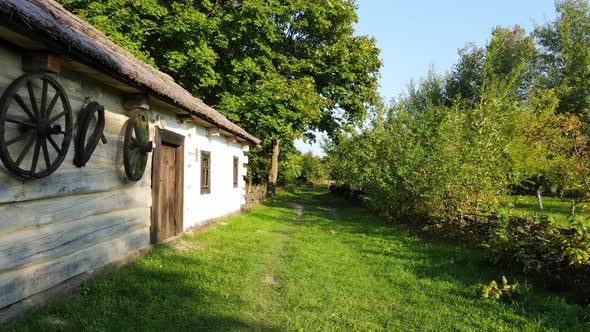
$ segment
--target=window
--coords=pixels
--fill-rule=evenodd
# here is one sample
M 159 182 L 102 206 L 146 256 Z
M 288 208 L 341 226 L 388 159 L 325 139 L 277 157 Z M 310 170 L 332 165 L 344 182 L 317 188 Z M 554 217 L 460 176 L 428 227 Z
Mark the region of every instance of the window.
M 201 151 L 201 194 L 208 194 L 211 192 L 210 181 L 210 169 L 211 159 L 210 152 L 206 151 Z
M 233 187 L 236 188 L 238 187 L 239 167 L 239 157 L 233 157 Z

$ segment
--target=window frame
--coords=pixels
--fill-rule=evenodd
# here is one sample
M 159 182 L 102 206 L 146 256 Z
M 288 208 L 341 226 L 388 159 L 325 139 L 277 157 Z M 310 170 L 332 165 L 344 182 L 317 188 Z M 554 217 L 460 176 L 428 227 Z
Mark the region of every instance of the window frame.
M 233 188 L 238 188 L 239 186 L 239 158 L 238 156 L 234 156 L 233 159 Z
M 200 178 L 200 182 L 201 194 L 211 194 L 211 151 L 201 151 L 200 162 L 200 167 L 201 171 Z M 203 162 L 207 159 L 207 163 Z

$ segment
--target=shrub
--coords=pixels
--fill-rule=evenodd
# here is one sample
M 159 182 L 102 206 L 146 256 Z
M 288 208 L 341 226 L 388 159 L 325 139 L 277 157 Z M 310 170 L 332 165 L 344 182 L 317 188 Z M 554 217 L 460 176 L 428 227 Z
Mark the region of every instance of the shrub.
M 519 294 L 520 290 L 518 283 L 510 285 L 507 279 L 504 275 L 502 278 L 502 287 L 499 287 L 495 280 L 490 282 L 490 284 L 486 285 L 480 284 L 477 291 L 477 294 L 481 299 L 494 301 L 502 299 L 507 299 Z
M 353 190 L 349 185 L 345 184 L 341 185 L 337 184 L 331 184 L 329 187 L 329 191 L 337 195 L 346 199 L 355 201 L 360 202 L 362 201 L 363 193 L 362 191 L 358 190 Z
M 546 216 L 538 215 L 524 219 L 511 217 L 503 226 L 498 228 L 496 235 L 490 238 L 485 242 L 485 246 L 490 249 L 490 256 L 493 263 L 515 267 L 526 273 L 540 275 L 550 287 L 557 289 L 575 289 L 581 296 L 582 300 L 588 296 L 583 294 L 587 288 L 583 285 L 589 283 L 585 280 L 590 280 L 588 257 L 588 245 L 590 238 L 586 226 L 563 228 L 555 227 Z

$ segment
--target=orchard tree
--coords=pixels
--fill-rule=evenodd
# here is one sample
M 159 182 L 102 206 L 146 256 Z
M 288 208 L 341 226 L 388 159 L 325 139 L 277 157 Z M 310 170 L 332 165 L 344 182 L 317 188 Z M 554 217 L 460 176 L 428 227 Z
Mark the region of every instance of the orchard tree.
M 515 118 L 516 129 L 517 133 L 507 149 L 511 164 L 511 169 L 508 175 L 510 182 L 513 186 L 528 187 L 534 187 L 537 199 L 538 209 L 543 210 L 542 196 L 544 192 L 557 190 L 554 184 L 561 182 L 561 174 L 565 166 L 569 164 L 567 141 L 564 136 L 562 128 L 563 116 L 556 114 L 558 99 L 554 90 L 550 90 L 536 87 L 529 91 L 526 103 L 521 106 L 521 110 Z
M 587 144 L 590 140 L 588 113 L 590 109 L 590 6 L 586 0 L 561 0 L 556 2 L 557 19 L 536 29 L 536 36 L 541 48 L 542 69 L 545 89 L 556 92 L 559 102 L 556 110 L 561 113 L 562 133 L 561 138 L 568 142 L 559 149 L 553 149 L 553 154 L 564 153 L 568 156 L 559 163 L 559 171 L 554 173 L 554 182 L 563 198 L 570 200 L 573 214 L 577 203 L 582 199 L 586 199 L 590 188 L 588 188 L 588 151 Z
M 184 87 L 264 141 L 258 153 L 271 153 L 268 174 L 269 193 L 273 195 L 278 175 L 279 155 L 282 142 L 290 142 L 312 130 L 326 131 L 331 136 L 344 128 L 350 128 L 365 118 L 367 109 L 379 102 L 377 91 L 378 72 L 381 65 L 374 39 L 354 34 L 353 24 L 357 21 L 356 6 L 354 0 L 231 0 L 176 1 L 136 0 L 61 0 L 66 7 L 100 29 L 130 51 L 173 77 Z
M 590 121 L 588 121 L 588 113 L 571 115 L 563 117 L 561 123 L 564 137 L 566 141 L 567 152 L 570 156 L 563 164 L 562 168 L 558 174 L 560 187 L 559 189 L 561 197 L 570 201 L 571 205 L 571 215 L 575 214 L 576 205 L 582 201 L 590 199 Z

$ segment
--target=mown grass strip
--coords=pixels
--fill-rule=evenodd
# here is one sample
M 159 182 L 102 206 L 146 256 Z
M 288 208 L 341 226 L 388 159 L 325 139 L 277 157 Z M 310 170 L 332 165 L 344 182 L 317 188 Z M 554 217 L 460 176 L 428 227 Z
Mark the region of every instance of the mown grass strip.
M 149 254 L 122 270 L 98 278 L 84 286 L 79 294 L 68 301 L 31 314 L 10 329 L 22 331 L 90 330 L 95 331 L 130 330 L 155 331 L 208 329 L 215 330 L 359 330 L 472 331 L 552 330 L 590 331 L 589 310 L 572 304 L 542 291 L 531 291 L 515 301 L 494 303 L 479 300 L 474 293 L 478 283 L 486 283 L 510 272 L 488 265 L 481 252 L 418 237 L 404 227 L 391 225 L 359 208 L 322 191 L 301 191 L 295 194 L 281 194 L 274 200 L 254 208 L 250 213 L 230 218 L 210 231 L 183 237 L 177 247 L 159 246 Z M 301 215 L 296 212 L 298 205 L 303 207 Z

